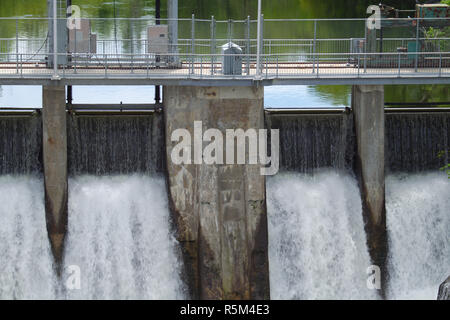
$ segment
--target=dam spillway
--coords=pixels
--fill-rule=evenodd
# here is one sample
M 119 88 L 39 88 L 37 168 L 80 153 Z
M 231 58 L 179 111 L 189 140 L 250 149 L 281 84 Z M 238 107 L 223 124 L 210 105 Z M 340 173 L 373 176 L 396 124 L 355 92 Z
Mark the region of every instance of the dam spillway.
M 164 175 L 167 175 L 164 137 L 166 124 L 162 113 L 134 115 L 83 115 L 75 113 L 67 115 L 69 191 L 69 219 L 63 267 L 73 264 L 82 265 L 88 284 L 82 291 L 66 292 L 57 277 L 48 244 L 34 240 L 41 253 L 39 265 L 46 269 L 44 277 L 31 288 L 22 281 L 5 284 L 2 297 L 22 298 L 35 297 L 122 299 L 141 297 L 150 299 L 190 297 L 192 281 L 185 250 L 177 238 Z M 380 295 L 365 288 L 366 270 L 371 264 L 362 214 L 362 198 L 355 170 L 357 149 L 354 115 L 351 111 L 325 113 L 301 112 L 277 113 L 268 110 L 265 117 L 266 128 L 280 128 L 280 176 L 267 178 L 271 298 L 308 299 L 323 298 L 338 299 L 340 289 L 348 293 L 348 299 L 378 299 Z M 387 298 L 430 298 L 448 260 L 446 235 L 449 229 L 445 199 L 449 185 L 443 172 L 439 178 L 439 168 L 446 159 L 433 158 L 437 150 L 448 148 L 448 112 L 411 114 L 386 112 L 386 166 L 388 173 L 386 183 L 387 235 L 389 240 Z M 32 242 L 25 235 L 45 239 L 45 219 L 40 216 L 43 212 L 43 191 L 35 186 L 42 183 L 42 152 L 41 117 L 38 113 L 31 117 L 0 117 L 0 124 L 5 133 L 2 143 L 1 173 L 4 184 L 20 184 L 16 191 L 24 195 L 24 204 L 20 204 L 23 195 L 6 198 L 7 208 L 3 213 L 10 225 L 16 224 L 16 231 L 10 232 L 3 250 L 12 250 L 9 255 L 23 256 L 23 246 Z M 428 269 L 423 260 L 405 274 L 409 264 L 403 249 L 419 238 L 423 244 L 420 250 L 433 253 L 427 259 L 439 267 Z M 33 271 L 13 264 L 25 261 L 17 258 L 5 270 L 25 271 L 24 279 Z M 411 167 L 410 154 L 424 158 L 423 167 Z M 160 292 L 154 289 L 159 286 L 157 279 L 167 282 L 167 290 Z M 42 294 L 22 293 L 41 286 L 45 289 Z M 406 209 L 418 195 L 418 210 Z M 124 259 L 110 259 L 113 252 L 120 252 Z M 415 183 L 431 190 L 418 192 Z M 403 173 L 410 176 L 409 180 L 397 175 Z M 351 286 L 346 279 L 358 279 Z M 23 219 L 37 222 L 24 225 Z M 24 185 L 24 179 L 35 182 Z M 12 189 L 4 187 L 5 195 Z M 321 260 L 311 259 L 320 254 Z
M 0 125 L 3 130 L 0 186 L 1 246 L 0 299 L 182 299 L 188 296 L 182 279 L 183 267 L 171 224 L 165 181 L 162 171 L 164 165 L 161 159 L 163 153 L 157 146 L 162 147 L 161 132 L 161 117 L 151 115 L 106 117 L 68 116 L 69 184 L 69 222 L 61 278 L 58 278 L 49 243 L 46 229 L 41 155 L 42 151 L 42 129 L 41 118 L 38 114 L 31 117 L 0 117 Z M 65 283 L 70 276 L 70 266 L 80 267 L 83 286 L 81 290 L 66 290 Z

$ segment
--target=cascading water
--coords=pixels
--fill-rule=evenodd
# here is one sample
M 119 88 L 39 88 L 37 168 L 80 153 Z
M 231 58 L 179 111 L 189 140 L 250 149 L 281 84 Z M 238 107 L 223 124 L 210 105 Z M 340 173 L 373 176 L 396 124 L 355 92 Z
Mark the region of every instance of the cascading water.
M 436 299 L 439 286 L 450 274 L 450 181 L 444 173 L 437 172 L 411 175 L 404 175 L 398 174 L 389 176 L 386 181 L 386 193 L 387 223 L 389 243 L 388 271 L 389 269 L 388 299 Z
M 183 284 L 180 278 L 181 265 L 176 250 L 176 241 L 170 231 L 169 216 L 164 179 L 135 176 L 96 177 L 90 176 L 78 177 L 70 180 L 69 213 L 69 229 L 66 245 L 65 267 L 78 266 L 81 272 L 81 290 L 66 290 L 67 298 L 100 299 L 176 299 L 185 297 Z
M 369 299 L 377 297 L 376 293 L 367 288 L 367 269 L 371 264 L 366 243 L 362 213 L 361 199 L 356 180 L 345 173 L 333 171 L 323 171 L 312 176 L 293 173 L 284 173 L 268 179 L 267 184 L 269 227 L 269 247 L 271 294 L 272 299 Z
M 43 201 L 43 183 L 40 179 L 30 176 L 0 176 L 0 299 L 54 299 L 57 294 L 57 285 L 56 278 L 53 268 L 53 259 L 51 253 L 46 230 L 45 211 Z

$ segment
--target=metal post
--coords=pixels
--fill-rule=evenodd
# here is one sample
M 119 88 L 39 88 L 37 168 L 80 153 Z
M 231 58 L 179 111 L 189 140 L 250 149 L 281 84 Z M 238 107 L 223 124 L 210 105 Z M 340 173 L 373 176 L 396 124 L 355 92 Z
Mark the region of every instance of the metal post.
M 317 20 L 314 20 L 314 32 L 313 55 L 313 73 L 315 72 L 316 54 L 317 36 Z
M 192 64 L 191 66 L 192 70 L 192 75 L 194 72 L 194 63 L 195 45 L 195 16 L 196 15 L 192 14 L 191 25 L 191 46 Z
M 18 30 L 18 19 L 16 19 L 16 61 L 18 60 L 19 46 Z
M 212 16 L 211 19 L 211 27 L 210 25 L 211 31 L 210 29 L 211 37 L 211 45 L 210 49 L 211 53 L 211 75 L 214 75 L 215 71 L 215 64 L 216 44 L 216 24 L 214 16 Z
M 364 73 L 367 73 L 367 52 L 368 48 L 367 44 L 368 40 L 367 35 L 367 27 L 365 27 L 364 30 L 365 30 L 364 41 Z
M 257 35 L 257 55 L 256 72 L 256 76 L 258 79 L 261 75 L 260 65 L 261 45 L 262 40 L 261 37 L 262 18 L 261 9 L 261 0 L 258 0 L 258 8 Z
M 276 63 L 276 78 L 278 78 L 279 74 L 279 57 L 277 54 Z
M 160 0 L 156 0 L 155 3 L 155 11 L 156 25 L 160 25 L 160 11 L 161 5 Z M 160 86 L 156 85 L 155 88 L 155 102 L 156 104 L 160 103 L 161 99 L 160 94 Z M 160 61 L 160 57 L 158 54 L 156 57 L 156 64 L 158 65 Z M 148 54 L 147 57 L 147 78 L 148 76 L 148 71 L 149 73 L 148 67 L 149 69 L 148 62 Z
M 250 59 L 251 45 L 250 41 L 251 33 L 250 35 L 251 29 L 251 25 L 250 16 L 248 16 L 247 19 L 246 24 L 247 22 L 246 40 L 247 38 L 246 49 L 246 71 L 247 75 L 250 75 Z
M 228 20 L 227 29 L 228 43 L 231 43 L 232 39 L 232 33 L 231 28 L 232 20 L 230 19 Z
M 442 52 L 440 52 L 439 67 L 439 77 L 443 76 L 442 75 Z
M 19 57 L 18 53 L 19 55 L 18 38 L 18 19 L 16 19 L 16 72 L 18 75 L 19 71 Z
M 419 71 L 418 70 L 418 64 L 419 46 L 419 33 L 420 29 L 419 24 L 420 26 L 420 22 L 419 18 L 417 18 L 416 23 L 417 27 L 416 32 L 416 49 L 415 66 L 415 72 Z
M 398 77 L 400 77 L 401 71 L 401 54 L 399 51 L 398 56 Z
M 56 0 L 53 0 L 53 52 L 54 59 L 53 64 L 53 74 L 52 78 L 53 80 L 57 80 L 59 79 L 58 72 L 58 66 L 57 43 L 57 4 Z
M 169 51 L 171 55 L 170 58 L 171 63 L 177 66 L 179 62 L 178 51 L 178 0 L 167 0 L 167 10 L 169 29 L 169 41 L 170 49 Z
M 358 51 L 358 79 L 360 76 L 360 54 Z

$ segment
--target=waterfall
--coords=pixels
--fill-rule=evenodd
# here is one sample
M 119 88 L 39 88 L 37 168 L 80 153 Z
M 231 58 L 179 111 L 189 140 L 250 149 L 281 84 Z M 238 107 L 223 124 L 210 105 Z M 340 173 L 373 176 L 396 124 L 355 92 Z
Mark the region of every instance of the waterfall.
M 65 266 L 77 265 L 81 272 L 81 290 L 67 290 L 67 298 L 98 299 L 175 299 L 184 297 L 184 288 L 180 279 L 181 263 L 176 249 L 177 243 L 170 230 L 169 215 L 165 183 L 162 178 L 152 178 L 144 176 L 131 175 L 127 176 L 102 177 L 84 176 L 74 178 L 69 181 L 69 228 L 66 245 Z
M 284 173 L 267 179 L 269 231 L 270 282 L 272 299 L 368 299 L 377 297 L 376 293 L 367 288 L 367 269 L 371 264 L 366 243 L 362 213 L 361 199 L 356 180 L 349 175 L 338 171 L 320 171 L 313 176 L 294 173 Z
M 43 201 L 43 183 L 40 179 L 30 176 L 13 177 L 9 176 L 0 176 L 0 299 L 52 299 L 56 297 L 57 291 L 56 279 L 53 267 L 53 262 L 46 230 L 45 211 Z
M 38 116 L 26 117 L 0 117 L 0 175 L 15 174 L 34 174 L 42 172 L 41 156 L 42 140 L 42 127 L 40 118 Z
M 68 119 L 68 156 L 69 174 L 74 176 L 86 174 L 97 175 L 122 174 L 132 174 L 138 172 L 149 174 L 164 172 L 165 154 L 163 117 L 159 114 L 131 116 L 83 116 L 71 115 Z
M 436 299 L 439 286 L 450 274 L 450 181 L 443 172 L 409 175 L 392 175 L 387 178 L 386 185 L 387 224 L 389 241 L 389 255 L 388 259 L 389 281 L 388 298 L 393 299 Z
M 352 168 L 353 164 L 354 151 L 353 118 L 351 114 L 300 115 L 285 115 L 271 114 L 266 117 L 267 127 L 271 129 L 279 129 L 280 137 L 280 168 L 283 170 L 291 170 L 304 173 L 310 173 L 317 168 L 324 168 L 329 167 L 342 170 L 347 170 Z
M 386 113 L 386 164 L 391 172 L 422 172 L 428 170 L 437 170 L 441 167 L 450 162 L 448 153 L 439 159 L 438 155 L 440 151 L 450 150 L 450 112 L 444 113 Z

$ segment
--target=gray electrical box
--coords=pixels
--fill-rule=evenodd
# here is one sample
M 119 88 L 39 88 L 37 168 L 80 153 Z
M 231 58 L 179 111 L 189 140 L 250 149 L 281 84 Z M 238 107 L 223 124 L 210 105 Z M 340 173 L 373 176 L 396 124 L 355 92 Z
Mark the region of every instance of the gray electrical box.
M 161 54 L 166 54 L 169 52 L 168 25 L 155 25 L 148 27 L 147 33 L 148 31 L 148 53 Z
M 57 65 L 63 65 L 67 64 L 67 47 L 68 41 L 67 24 L 64 13 L 66 9 L 65 5 L 66 3 L 60 0 L 57 1 L 57 12 L 58 16 L 56 28 L 57 28 L 57 47 L 54 51 L 54 32 L 53 5 L 53 1 L 49 0 L 47 1 L 48 17 L 48 28 L 47 51 L 49 54 L 47 57 L 47 67 L 53 67 L 54 63 L 54 56 L 53 54 L 56 50 L 57 56 Z
M 91 26 L 90 21 L 86 19 L 82 19 L 80 22 L 80 28 L 76 29 L 76 28 L 69 30 L 69 53 L 96 53 L 97 42 L 96 44 L 97 38 L 95 34 L 91 34 Z
M 242 75 L 242 56 L 243 52 L 241 48 L 236 44 L 230 42 L 223 45 L 222 48 L 222 73 L 225 75 Z
M 350 51 L 351 55 L 349 59 L 349 63 L 357 63 L 359 59 L 364 58 L 360 55 L 364 54 L 365 44 L 365 39 L 361 38 L 351 38 L 350 41 Z

